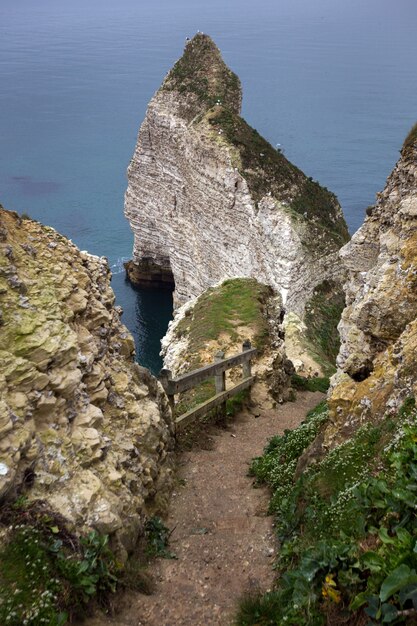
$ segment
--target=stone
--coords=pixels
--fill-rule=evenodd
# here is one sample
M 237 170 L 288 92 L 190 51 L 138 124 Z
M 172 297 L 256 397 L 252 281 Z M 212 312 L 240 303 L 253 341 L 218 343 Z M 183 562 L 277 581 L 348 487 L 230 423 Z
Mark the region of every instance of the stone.
M 98 427 L 102 425 L 104 417 L 101 409 L 91 404 L 90 404 L 80 413 L 78 414 L 73 423 L 74 427 L 83 426 L 94 427 Z
M 8 235 L 0 244 L 0 287 L 2 291 L 2 323 L 0 327 L 0 462 L 8 471 L 0 475 L 0 498 L 11 497 L 20 489 L 30 500 L 41 499 L 75 525 L 75 531 L 82 532 L 93 528 L 111 535 L 121 557 L 126 558 L 143 528 L 143 519 L 166 506 L 172 485 L 173 443 L 172 415 L 162 389 L 151 375 L 132 361 L 133 338 L 121 323 L 118 312 L 113 309 L 114 295 L 110 286 L 110 273 L 106 259 L 81 252 L 71 243 L 52 229 L 30 220 L 23 220 L 19 225 L 17 216 L 0 208 L 0 228 Z M 36 239 L 36 256 L 20 245 Z M 15 286 L 25 284 L 25 307 L 21 308 L 22 297 Z M 29 469 L 34 474 L 33 484 L 27 485 L 24 477 Z M 11 269 L 6 245 L 13 247 L 13 265 Z M 16 278 L 10 285 L 6 279 L 11 276 Z M 114 344 L 120 344 L 120 351 L 113 350 Z M 126 442 L 132 442 L 130 449 L 126 449 Z
M 328 401 L 330 420 L 321 435 L 320 449 L 322 454 L 350 437 L 358 427 L 370 420 L 375 424 L 387 415 L 395 417 L 405 399 L 416 395 L 417 378 L 417 141 L 415 135 L 413 140 L 406 141 L 401 152 L 401 156 L 390 176 L 382 193 L 378 194 L 376 203 L 361 227 L 339 254 L 348 272 L 348 279 L 345 286 L 347 302 L 339 327 L 341 346 L 337 361 L 338 371 L 332 379 Z

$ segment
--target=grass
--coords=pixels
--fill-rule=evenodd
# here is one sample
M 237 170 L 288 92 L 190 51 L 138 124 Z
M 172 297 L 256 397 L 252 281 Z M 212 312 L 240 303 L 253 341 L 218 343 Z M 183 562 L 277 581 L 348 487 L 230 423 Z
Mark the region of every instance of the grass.
M 272 293 L 270 287 L 261 284 L 253 279 L 240 278 L 226 280 L 218 287 L 211 288 L 198 298 L 190 316 L 184 318 L 178 327 L 178 335 L 186 334 L 189 338 L 189 352 L 196 355 L 205 348 L 208 342 L 218 340 L 222 334 L 229 334 L 231 343 L 238 339 L 237 326 L 247 326 L 254 330 L 254 346 L 261 350 L 265 347 L 268 335 L 268 325 L 264 311 L 264 307 L 268 298 Z M 198 358 L 189 369 L 193 369 L 200 365 Z
M 402 151 L 405 156 L 411 156 L 416 149 L 417 139 L 417 122 L 412 128 L 408 134 L 404 142 Z
M 246 389 L 236 394 L 226 401 L 226 413 L 227 417 L 232 417 L 241 411 L 247 402 L 250 396 L 250 391 Z
M 149 595 L 154 592 L 155 584 L 147 570 L 149 560 L 156 557 L 167 558 L 177 558 L 169 550 L 170 532 L 159 517 L 152 517 L 146 522 L 144 537 L 134 555 L 124 564 L 118 563 L 109 546 L 107 536 L 91 531 L 79 537 L 70 530 L 67 521 L 60 515 L 51 510 L 41 501 L 28 502 L 23 495 L 13 503 L 3 504 L 0 513 L 0 523 L 3 533 L 0 551 L 0 625 L 5 626 L 63 626 L 91 614 L 91 609 L 99 605 L 106 610 L 113 610 L 113 593 L 118 589 L 135 591 Z
M 175 409 L 175 415 L 178 417 L 199 405 L 215 395 L 215 384 L 213 379 L 208 379 L 194 388 L 181 394 L 180 399 L 176 404 Z
M 330 383 L 329 378 L 325 377 L 320 377 L 306 378 L 301 376 L 297 374 L 293 374 L 291 381 L 292 387 L 297 390 L 302 391 L 307 391 L 314 392 L 319 391 L 323 393 L 327 392 Z
M 28 503 L 21 497 L 14 505 L 2 505 L 1 522 L 8 529 L 0 554 L 0 623 L 6 626 L 61 626 L 74 616 L 82 616 L 93 599 L 106 603 L 109 595 L 116 590 L 118 567 L 108 545 L 108 538 L 93 531 L 79 538 L 70 532 L 64 519 L 50 510 L 41 502 Z
M 307 303 L 305 313 L 305 323 L 307 327 L 306 335 L 316 351 L 320 362 L 323 366 L 325 373 L 329 375 L 334 373 L 336 359 L 340 346 L 340 340 L 337 326 L 340 320 L 342 312 L 345 306 L 345 297 L 341 286 L 336 285 L 333 281 L 325 280 L 315 288 L 314 294 Z
M 178 336 L 186 335 L 188 339 L 187 353 L 189 357 L 189 371 L 202 366 L 201 353 L 205 351 L 209 343 L 215 341 L 229 345 L 238 342 L 241 338 L 238 332 L 240 328 L 247 327 L 254 337 L 253 344 L 262 352 L 267 345 L 269 328 L 264 309 L 272 292 L 271 288 L 261 284 L 251 278 L 227 279 L 220 286 L 211 288 L 199 297 L 190 313 L 179 324 L 177 330 Z M 181 394 L 175 408 L 176 417 L 182 415 L 215 395 L 214 379 L 209 379 L 196 387 Z M 244 391 L 226 401 L 226 416 L 221 408 L 212 410 L 201 422 L 205 424 L 216 423 L 224 423 L 225 418 L 233 415 L 241 409 L 249 393 Z M 194 426 L 188 429 L 192 440 Z M 242 349 L 238 346 L 236 352 Z

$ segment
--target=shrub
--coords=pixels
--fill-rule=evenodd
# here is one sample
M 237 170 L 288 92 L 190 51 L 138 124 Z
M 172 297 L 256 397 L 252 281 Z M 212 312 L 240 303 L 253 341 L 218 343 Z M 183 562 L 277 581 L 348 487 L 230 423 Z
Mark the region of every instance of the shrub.
M 117 566 L 107 543 L 109 538 L 92 531 L 79 539 L 70 533 L 63 519 L 38 502 L 28 505 L 21 498 L 14 507 L 4 507 L 1 520 L 8 523 L 6 539 L 0 554 L 0 623 L 6 626 L 61 626 L 75 613 L 82 613 L 92 597 L 103 598 L 106 593 L 115 591 L 117 580 Z

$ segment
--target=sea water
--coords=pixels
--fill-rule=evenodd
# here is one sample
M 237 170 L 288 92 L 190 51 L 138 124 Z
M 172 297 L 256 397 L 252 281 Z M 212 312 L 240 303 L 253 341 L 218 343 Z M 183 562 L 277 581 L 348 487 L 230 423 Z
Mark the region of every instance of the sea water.
M 133 290 L 125 280 L 122 263 L 131 256 L 132 235 L 123 214 L 123 196 L 126 186 L 126 171 L 147 104 L 168 70 L 182 53 L 185 39 L 200 30 L 213 36 L 228 64 L 241 78 L 244 91 L 243 116 L 294 163 L 337 194 L 352 232 L 360 226 L 366 206 L 372 203 L 396 161 L 404 137 L 417 118 L 417 36 L 417 3 L 413 0 L 239 0 L 17 0 L 0 0 L 0 202 L 7 208 L 26 213 L 64 233 L 82 249 L 108 257 L 113 273 L 113 286 L 126 323 L 135 336 L 139 361 L 156 372 L 160 368 L 159 343 L 173 311 L 169 292 Z

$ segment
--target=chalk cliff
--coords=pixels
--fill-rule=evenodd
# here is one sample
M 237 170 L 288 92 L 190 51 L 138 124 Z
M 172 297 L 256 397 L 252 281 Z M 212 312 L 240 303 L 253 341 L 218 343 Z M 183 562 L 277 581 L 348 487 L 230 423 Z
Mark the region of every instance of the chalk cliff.
M 409 134 L 403 146 L 400 159 L 388 179 L 384 191 L 378 195 L 375 206 L 369 208 L 364 224 L 341 251 L 341 258 L 350 276 L 345 287 L 347 302 L 339 327 L 342 343 L 338 359 L 338 373 L 334 378 L 329 400 L 330 421 L 323 438 L 324 446 L 333 446 L 351 434 L 358 426 L 367 421 L 376 421 L 386 414 L 396 413 L 405 399 L 416 395 L 417 388 L 417 138 L 417 124 Z
M 77 526 L 78 531 L 89 526 L 118 539 L 121 552 L 133 546 L 146 513 L 165 502 L 170 488 L 172 439 L 171 413 L 159 383 L 133 361 L 134 345 L 131 335 L 121 323 L 110 284 L 110 273 L 106 260 L 83 252 L 53 229 L 0 208 L 0 283 L 1 305 L 0 330 L 0 499 L 12 498 L 22 491 L 31 499 L 43 499 Z
M 174 300 L 178 306 L 225 279 L 238 276 L 254 278 L 278 291 L 287 310 L 301 315 L 316 286 L 326 279 L 340 279 L 339 247 L 348 240 L 347 228 L 336 197 L 304 174 L 266 141 L 240 117 L 241 88 L 239 79 L 224 63 L 217 47 L 207 35 L 197 34 L 186 46 L 183 55 L 166 77 L 162 85 L 150 102 L 145 119 L 140 129 L 136 148 L 128 170 L 128 186 L 125 199 L 125 212 L 134 233 L 133 261 L 127 267 L 131 280 L 140 284 L 175 282 Z

